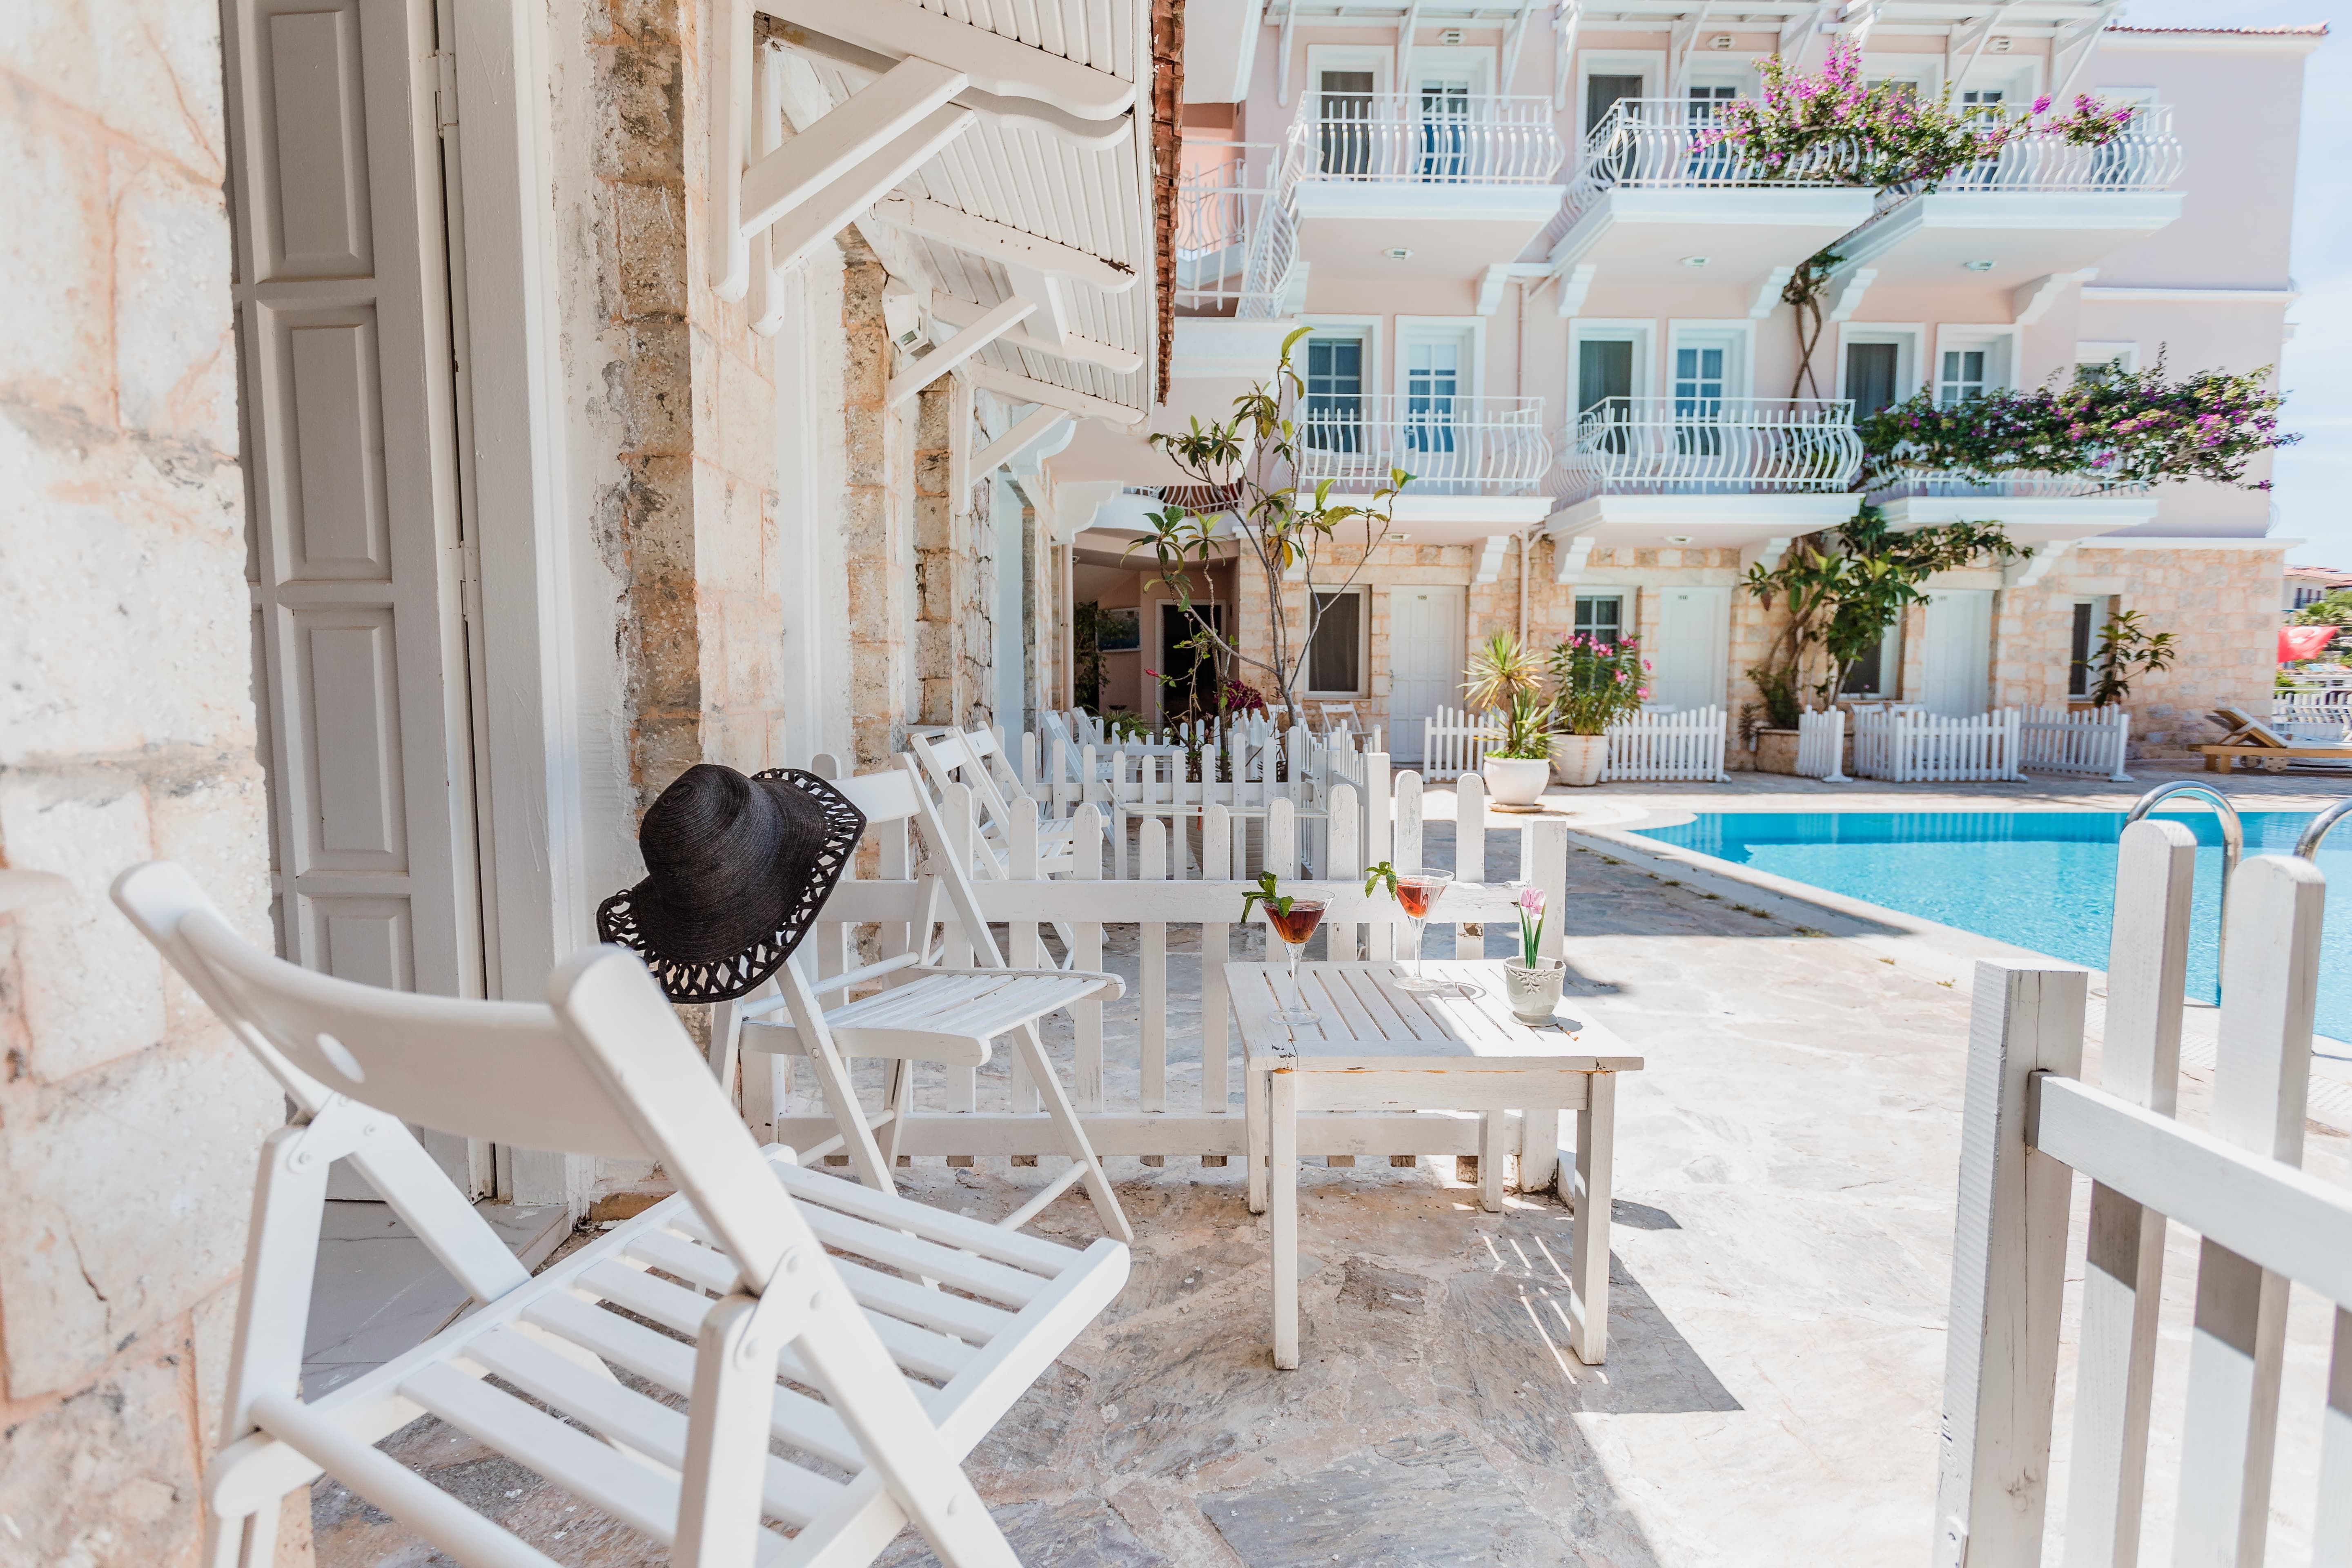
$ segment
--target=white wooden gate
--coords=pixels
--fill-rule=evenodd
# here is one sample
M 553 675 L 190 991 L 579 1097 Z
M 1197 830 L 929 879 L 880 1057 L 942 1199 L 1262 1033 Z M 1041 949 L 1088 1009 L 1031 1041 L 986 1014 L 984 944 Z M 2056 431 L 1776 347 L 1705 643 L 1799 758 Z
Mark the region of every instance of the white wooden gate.
M 1855 716 L 1854 772 L 1858 776 L 1900 782 L 1980 782 L 2019 780 L 2020 721 L 2016 710 L 2003 710 L 1969 718 L 1950 718 L 1910 710 L 1863 710 Z
M 1637 713 L 1607 727 L 1608 758 L 1603 776 L 1606 781 L 1721 781 L 1728 778 L 1724 766 L 1727 732 L 1726 712 L 1721 707 L 1709 707 L 1690 711 Z
M 1833 708 L 1824 710 L 1805 710 L 1800 716 L 1796 773 L 1835 783 L 1847 780 L 1843 769 L 1847 714 L 1843 710 Z
M 1934 1556 L 1937 1568 L 2026 1568 L 2042 1563 L 2074 1174 L 2092 1179 L 2063 1561 L 2104 1565 L 2138 1563 L 2168 1220 L 2200 1234 L 2170 1560 L 2178 1563 L 2259 1564 L 2265 1553 L 2290 1289 L 2311 1289 L 2337 1308 L 2321 1446 L 2312 1562 L 2352 1561 L 2352 1192 L 2301 1171 L 2326 883 L 2315 865 L 2292 857 L 2255 857 L 2240 866 L 2228 889 L 2220 1036 L 2208 1131 L 2175 1120 L 2196 841 L 2184 824 L 2151 818 L 2126 826 L 2120 848 L 2099 1087 L 2081 1080 L 2087 975 L 2080 969 L 1978 963 L 1966 1092 Z
M 453 995 L 482 995 L 484 971 L 462 588 L 456 400 L 434 68 L 434 17 L 428 0 L 236 0 L 223 8 L 238 271 L 234 289 L 244 356 L 259 707 L 273 826 L 273 889 L 281 951 L 305 966 L 374 985 Z M 457 1180 L 484 1189 L 488 1154 L 434 1133 L 426 1140 Z
M 2114 782 L 2131 782 L 2125 765 L 2128 745 L 2129 716 L 2124 709 L 2117 707 L 2079 712 L 2031 707 L 2023 711 L 2021 723 L 2021 765 L 2027 769 L 2073 774 L 2103 775 Z

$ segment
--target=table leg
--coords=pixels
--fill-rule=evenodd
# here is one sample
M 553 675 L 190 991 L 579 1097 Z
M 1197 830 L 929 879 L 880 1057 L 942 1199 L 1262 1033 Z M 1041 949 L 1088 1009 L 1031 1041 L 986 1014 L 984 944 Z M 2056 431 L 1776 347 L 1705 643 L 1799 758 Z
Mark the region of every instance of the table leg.
M 1298 1267 L 1297 1195 L 1297 1074 L 1279 1070 L 1270 1075 L 1270 1175 L 1271 1243 L 1274 1304 L 1274 1363 L 1278 1369 L 1296 1369 L 1299 1363 L 1297 1306 Z
M 1505 1110 L 1488 1110 L 1480 1114 L 1480 1160 L 1479 1184 L 1481 1207 L 1486 1212 L 1499 1212 L 1504 1208 L 1505 1169 L 1508 1112 Z
M 1249 1213 L 1265 1214 L 1267 1205 L 1266 1159 L 1269 1152 L 1268 1125 L 1268 1074 L 1250 1067 L 1244 1058 L 1246 1197 Z
M 1570 1348 L 1585 1365 L 1601 1365 L 1605 1357 L 1607 1335 L 1614 1094 L 1617 1074 L 1604 1071 L 1590 1074 L 1587 1105 L 1578 1112 L 1575 1160 L 1575 1225 L 1570 1271 L 1572 1291 Z
M 1557 1108 L 1523 1110 L 1521 1122 L 1522 1137 L 1518 1161 L 1519 1186 L 1522 1193 L 1544 1191 L 1553 1186 L 1557 1174 L 1559 1113 Z

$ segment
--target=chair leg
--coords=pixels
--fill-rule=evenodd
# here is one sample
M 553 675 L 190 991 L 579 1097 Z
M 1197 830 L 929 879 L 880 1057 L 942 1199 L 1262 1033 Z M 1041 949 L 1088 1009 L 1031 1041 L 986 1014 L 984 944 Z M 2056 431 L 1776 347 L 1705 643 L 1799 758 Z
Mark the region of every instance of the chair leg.
M 276 1544 L 278 1511 L 266 1510 L 251 1515 L 225 1517 L 208 1513 L 205 1523 L 203 1562 L 205 1568 L 272 1568 Z
M 902 1058 L 892 1059 L 886 1100 L 887 1107 L 895 1113 L 886 1128 L 880 1145 L 880 1151 L 887 1167 L 895 1169 L 900 1159 L 898 1152 L 903 1130 L 911 1110 L 913 1078 L 913 1062 Z
M 1043 1095 L 1045 1110 L 1072 1155 L 1087 1170 L 1083 1180 L 1105 1231 L 1124 1244 L 1132 1245 L 1134 1235 L 1059 1078 L 1046 1054 L 1034 1021 L 1015 1030 L 1016 1050 L 1028 1065 L 1033 1082 Z
M 676 1547 L 670 1560 L 677 1568 L 740 1568 L 758 1558 L 762 1492 L 772 1400 L 775 1348 L 750 1342 L 757 1302 L 746 1294 L 718 1302 L 699 1329 Z
M 896 1196 L 895 1180 L 860 1104 L 846 1065 L 830 1037 L 811 1040 L 808 1058 L 827 1106 L 844 1139 L 845 1145 L 862 1184 Z

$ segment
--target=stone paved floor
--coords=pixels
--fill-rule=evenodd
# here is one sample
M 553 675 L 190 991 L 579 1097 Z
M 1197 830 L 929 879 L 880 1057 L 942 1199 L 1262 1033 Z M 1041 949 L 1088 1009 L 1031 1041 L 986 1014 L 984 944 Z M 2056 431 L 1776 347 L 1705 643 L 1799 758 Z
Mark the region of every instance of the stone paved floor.
M 1237 1568 L 1436 1568 L 1440 1565 L 1917 1563 L 1929 1543 L 1968 994 L 1964 960 L 1902 932 L 1868 939 L 1851 920 L 1775 899 L 1747 906 L 1589 847 L 1576 856 L 1569 949 L 1580 995 L 1649 1062 L 1622 1090 L 1610 1363 L 1585 1369 L 1564 1352 L 1562 1306 L 1570 1217 L 1547 1195 L 1487 1216 L 1447 1171 L 1310 1170 L 1302 1184 L 1304 1365 L 1279 1374 L 1268 1363 L 1265 1229 L 1243 1204 L 1240 1169 L 1112 1163 L 1139 1237 L 1132 1283 L 973 1456 L 972 1474 L 1027 1564 Z M 427 1420 L 389 1444 L 569 1564 L 658 1563 L 651 1545 Z M 2311 1503 L 2327 1315 L 2300 1299 L 2292 1317 L 2275 1552 L 2294 1562 Z M 339 1488 L 322 1481 L 312 1498 L 320 1563 L 333 1568 L 442 1561 Z M 2179 1366 L 2196 1243 L 2173 1235 L 2150 1495 L 2162 1499 L 2178 1467 Z M 926 1161 L 910 1172 L 915 1196 L 986 1214 L 1004 1212 L 1052 1169 L 954 1171 Z M 2346 1138 L 2315 1122 L 2308 1165 L 2344 1180 Z M 1066 1198 L 1042 1224 L 1076 1242 L 1093 1236 L 1090 1211 Z M 1603 787 L 1629 806 L 1706 787 Z M 2187 1072 L 2181 1113 L 2202 1120 L 2209 1076 Z M 2073 806 L 2106 805 L 2103 789 L 2039 791 Z M 883 1560 L 898 1568 L 931 1561 L 910 1536 Z M 2169 1556 L 2159 1500 L 2147 1560 Z M 1777 781 L 1756 794 L 1801 793 L 1808 781 Z M 2063 1502 L 2063 1410 L 2053 1478 Z M 1492 860 L 1516 858 L 1497 833 Z

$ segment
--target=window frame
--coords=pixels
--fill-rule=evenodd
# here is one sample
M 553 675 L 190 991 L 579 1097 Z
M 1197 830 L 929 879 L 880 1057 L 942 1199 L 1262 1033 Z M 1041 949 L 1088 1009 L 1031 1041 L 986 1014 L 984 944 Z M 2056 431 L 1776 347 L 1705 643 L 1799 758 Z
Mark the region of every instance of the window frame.
M 1670 402 L 1675 396 L 1675 356 L 1680 348 L 1720 346 L 1717 339 L 1729 342 L 1732 363 L 1727 365 L 1723 400 L 1727 403 L 1748 401 L 1754 396 L 1754 372 L 1757 321 L 1748 318 L 1732 319 L 1670 319 L 1667 323 L 1666 339 L 1660 369 L 1661 397 Z
M 1847 347 L 1851 344 L 1893 343 L 1897 349 L 1895 384 L 1897 403 L 1916 395 L 1920 388 L 1920 346 L 1926 333 L 1926 323 L 1840 322 L 1832 395 L 1834 400 L 1850 401 L 1853 394 L 1848 380 Z
M 2070 596 L 2070 625 L 2066 665 L 2066 698 L 2067 701 L 2089 701 L 2102 667 L 2097 656 L 2098 637 L 2106 619 L 2115 614 L 2115 595 L 2078 594 Z M 2078 662 L 2073 648 L 2074 621 L 2084 609 L 2089 610 L 2084 657 Z M 2081 689 L 2076 689 L 2076 672 L 2081 674 Z
M 1886 627 L 1880 639 L 1876 678 L 1872 689 L 1863 691 L 1843 686 L 1835 695 L 1836 700 L 1865 701 L 1899 700 L 1902 674 L 1902 637 L 1905 616 L 1897 615 Z
M 1942 363 L 1947 353 L 1981 350 L 1987 353 L 1983 395 L 2015 389 L 2022 329 L 2012 324 L 1942 324 L 1937 330 L 1934 360 L 1927 368 L 1934 373 L 1923 381 L 1933 389 L 1937 406 L 1944 406 Z
M 1604 586 L 1594 587 L 1578 584 L 1571 597 L 1570 635 L 1581 635 L 1584 631 L 1581 605 L 1588 601 L 1611 600 L 1618 605 L 1616 636 L 1621 639 L 1633 624 L 1633 612 L 1637 590 L 1626 587 Z
M 2111 340 L 2107 341 L 2078 341 L 2075 346 L 2074 360 L 2075 375 L 2079 380 L 2084 368 L 2090 366 L 2112 366 L 2126 374 L 2136 372 L 2139 367 L 2139 344 L 2137 341 Z
M 1357 686 L 1352 689 L 1324 688 L 1314 685 L 1316 657 L 1311 635 L 1307 650 L 1304 676 L 1306 683 L 1305 697 L 1310 700 L 1365 699 L 1369 694 L 1370 596 L 1363 584 L 1330 589 L 1310 588 L 1308 592 L 1327 599 L 1351 597 L 1357 601 L 1356 656 Z
M 1657 322 L 1653 319 L 1618 319 L 1578 317 L 1572 321 L 1563 403 L 1569 409 L 1571 425 L 1585 410 L 1576 403 L 1582 346 L 1587 341 L 1626 342 L 1633 343 L 1631 399 L 1637 403 L 1650 397 L 1656 379 L 1655 351 Z
M 1575 144 L 1579 167 L 1582 150 L 1594 127 L 1586 121 L 1590 79 L 1594 76 L 1640 76 L 1643 84 L 1638 98 L 1652 100 L 1666 96 L 1664 85 L 1667 80 L 1667 52 L 1661 50 L 1587 50 L 1581 51 L 1577 61 L 1574 99 L 1570 107 L 1575 117 Z

